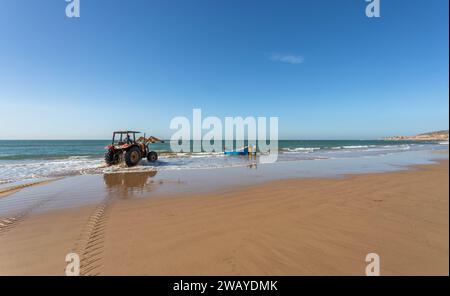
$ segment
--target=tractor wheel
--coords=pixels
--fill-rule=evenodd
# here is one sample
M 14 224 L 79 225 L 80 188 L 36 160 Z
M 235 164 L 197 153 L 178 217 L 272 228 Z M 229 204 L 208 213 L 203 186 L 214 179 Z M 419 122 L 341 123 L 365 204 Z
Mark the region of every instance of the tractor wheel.
M 107 165 L 114 165 L 118 163 L 119 161 L 119 154 L 112 150 L 108 150 L 105 154 L 105 161 Z
M 156 152 L 152 151 L 150 151 L 147 155 L 147 160 L 150 162 L 155 162 L 158 158 L 158 156 Z
M 135 146 L 135 147 L 130 148 L 125 154 L 125 161 L 127 166 L 130 167 L 137 165 L 141 159 L 142 158 L 141 153 L 139 148 Z

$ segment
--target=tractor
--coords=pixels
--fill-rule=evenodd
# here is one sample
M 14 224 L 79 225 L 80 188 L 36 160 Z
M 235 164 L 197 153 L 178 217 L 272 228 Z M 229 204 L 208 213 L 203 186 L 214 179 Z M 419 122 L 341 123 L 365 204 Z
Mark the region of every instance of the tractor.
M 113 131 L 112 143 L 106 147 L 107 151 L 105 154 L 105 161 L 107 165 L 113 165 L 118 164 L 121 160 L 123 158 L 127 166 L 130 167 L 137 165 L 142 158 L 146 158 L 150 162 L 155 162 L 158 158 L 157 152 L 149 150 L 149 143 L 164 142 L 152 136 L 146 139 L 145 135 L 136 139 L 136 135 L 141 133 L 137 131 Z

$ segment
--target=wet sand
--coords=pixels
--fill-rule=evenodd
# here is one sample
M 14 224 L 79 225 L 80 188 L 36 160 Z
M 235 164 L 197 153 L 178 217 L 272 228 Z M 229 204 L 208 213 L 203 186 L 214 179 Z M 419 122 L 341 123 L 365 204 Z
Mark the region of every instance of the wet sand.
M 26 188 L 34 186 L 46 184 L 57 180 L 62 178 L 52 178 L 54 179 L 43 180 L 32 182 L 22 184 L 18 185 L 10 186 L 5 186 L 4 188 L 0 188 L 0 198 L 5 197 L 11 194 L 18 192 L 23 189 Z
M 415 167 L 407 171 L 356 175 L 338 179 L 295 179 L 274 181 L 263 184 L 197 194 L 193 193 L 147 198 L 123 198 L 126 190 L 113 190 L 106 196 L 97 198 L 95 203 L 64 209 L 51 209 L 45 212 L 21 211 L 11 217 L 0 217 L 0 275 L 39 274 L 63 275 L 65 267 L 64 258 L 68 252 L 77 252 L 82 258 L 82 274 L 89 275 L 143 274 L 152 275 L 364 275 L 366 253 L 378 253 L 381 259 L 381 273 L 385 275 L 449 275 L 449 174 L 448 159 L 437 164 Z M 13 194 L 3 199 L 15 198 Z

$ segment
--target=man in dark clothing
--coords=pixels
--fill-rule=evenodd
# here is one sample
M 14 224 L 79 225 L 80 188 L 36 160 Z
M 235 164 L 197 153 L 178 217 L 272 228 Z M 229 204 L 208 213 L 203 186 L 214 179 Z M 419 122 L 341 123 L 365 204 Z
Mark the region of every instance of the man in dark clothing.
M 126 141 L 127 144 L 131 144 L 132 142 L 129 134 L 127 134 Z

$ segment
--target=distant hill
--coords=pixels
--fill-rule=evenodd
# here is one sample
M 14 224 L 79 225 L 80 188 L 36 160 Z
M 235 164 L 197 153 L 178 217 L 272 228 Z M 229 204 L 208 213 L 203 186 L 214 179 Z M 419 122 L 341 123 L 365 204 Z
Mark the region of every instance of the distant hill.
M 448 141 L 449 139 L 449 130 L 440 130 L 442 131 L 437 131 L 425 133 L 413 136 L 398 136 L 388 137 L 384 139 L 386 140 L 412 140 L 433 141 Z

